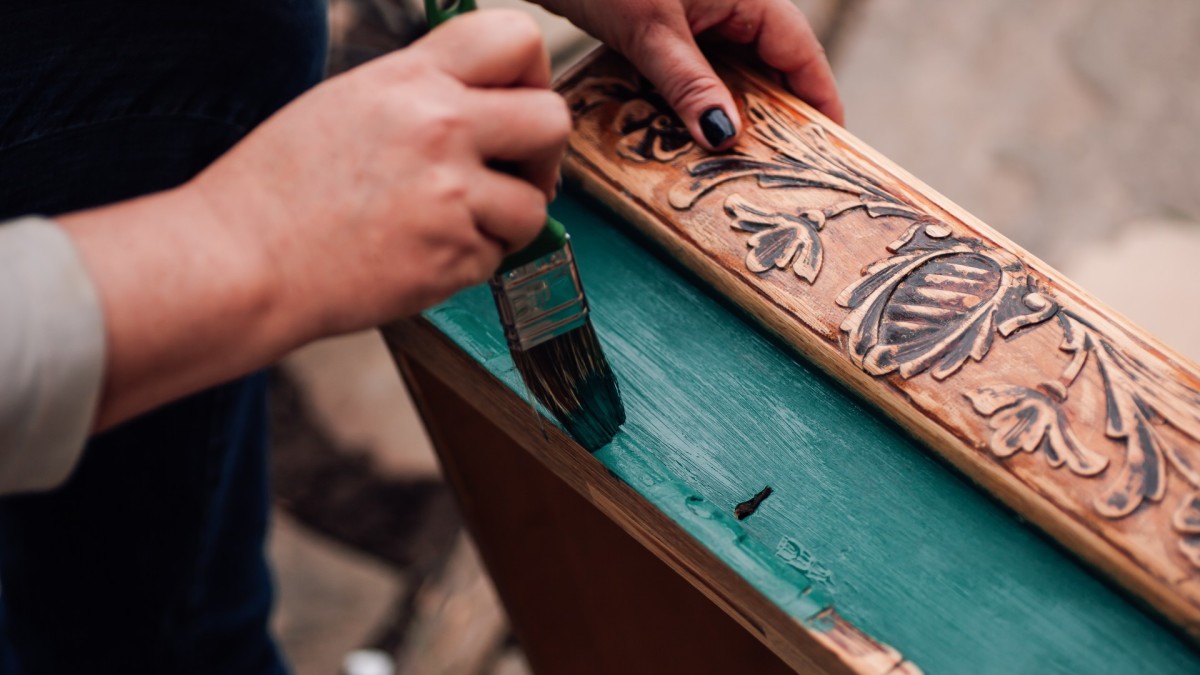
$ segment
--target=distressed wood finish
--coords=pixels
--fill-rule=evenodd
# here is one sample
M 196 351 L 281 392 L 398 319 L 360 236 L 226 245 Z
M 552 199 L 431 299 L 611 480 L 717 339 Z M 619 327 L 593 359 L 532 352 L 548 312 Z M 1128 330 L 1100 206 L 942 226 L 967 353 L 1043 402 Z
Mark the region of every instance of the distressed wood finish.
M 667 563 L 794 666 L 817 645 L 805 631 L 827 627 L 818 620 L 829 607 L 863 632 L 931 673 L 982 673 L 1200 672 L 1200 654 L 1077 565 L 1062 551 L 937 461 L 922 447 L 805 360 L 799 360 L 619 230 L 624 222 L 567 194 L 550 206 L 554 216 L 570 226 L 598 333 L 622 385 L 629 420 L 613 443 L 590 455 L 522 402 L 524 387 L 512 363 L 487 286 L 468 289 L 425 313 L 424 319 L 385 329 L 390 347 L 426 367 L 554 473 Z M 735 520 L 738 505 L 750 500 L 766 486 L 774 491 L 745 520 Z M 471 417 L 441 403 L 439 417 L 469 425 Z
M 399 363 L 436 448 L 444 475 L 458 496 L 463 515 L 501 597 L 515 633 L 532 668 L 538 673 L 568 673 L 572 675 L 605 675 L 613 673 L 749 673 L 777 675 L 794 671 L 689 583 L 622 530 L 611 516 L 600 511 L 478 410 L 491 402 L 462 398 L 434 372 L 444 372 L 447 351 L 438 348 L 439 356 L 426 367 L 401 356 Z M 492 389 L 499 399 L 512 396 L 495 382 Z M 477 398 L 483 386 L 470 391 Z M 601 489 L 590 485 L 587 493 Z
M 610 672 L 623 661 L 626 672 L 661 672 L 671 662 L 682 672 L 729 672 L 725 660 L 743 658 L 742 667 L 755 672 L 774 672 L 775 661 L 745 646 L 744 636 L 729 636 L 728 652 L 697 660 L 716 641 L 683 654 L 674 649 L 712 633 L 716 619 L 687 611 L 695 602 L 679 595 L 678 580 L 684 579 L 796 672 L 877 675 L 919 675 L 921 670 L 892 648 L 873 639 L 842 618 L 826 596 L 800 572 L 778 564 L 767 550 L 744 536 L 720 507 L 673 481 L 663 467 L 646 456 L 604 469 L 558 428 L 531 425 L 529 405 L 458 350 L 427 321 L 417 320 L 385 327 L 384 336 L 412 388 L 451 483 L 455 485 L 483 553 L 508 606 L 536 646 L 533 654 L 549 672 Z M 538 532 L 551 517 L 530 512 L 531 505 L 557 503 L 538 500 L 537 492 L 558 491 L 559 480 L 597 508 L 614 525 L 650 551 L 679 576 L 642 591 L 648 579 L 621 577 L 624 553 L 592 557 L 592 582 L 611 577 L 615 596 L 587 599 L 583 590 L 566 600 L 527 597 L 531 593 L 586 582 L 586 570 L 577 571 L 575 579 L 555 579 L 565 572 L 538 572 L 539 561 L 521 567 L 533 579 L 511 580 L 521 559 L 544 552 L 551 562 L 578 555 L 577 544 L 555 542 L 554 532 Z M 554 630 L 544 625 L 552 611 L 565 612 L 577 601 L 576 610 L 602 613 L 593 620 L 627 624 L 616 628 L 592 627 L 576 636 L 545 634 L 574 626 L 568 619 Z M 688 520 L 732 543 L 742 569 L 735 570 L 686 531 L 676 519 Z M 668 515 L 636 493 L 628 484 L 652 486 L 677 498 L 686 511 Z M 662 635 L 659 654 L 641 654 L 635 640 L 620 633 L 633 630 Z M 579 661 L 589 649 L 585 641 L 610 639 L 612 652 L 585 668 Z M 608 531 L 588 531 L 589 515 L 579 513 L 573 537 L 608 537 Z M 548 469 L 554 480 L 540 468 L 522 474 L 530 459 L 513 456 L 513 449 L 524 450 Z M 639 563 L 623 572 L 657 575 Z M 584 654 L 557 653 L 571 646 L 576 639 Z M 518 467 L 487 466 L 508 456 Z M 655 626 L 673 616 L 678 624 L 670 629 Z M 566 520 L 576 507 L 564 501 Z M 625 593 L 645 596 L 617 602 Z M 505 489 L 525 493 L 504 498 Z M 515 517 L 504 510 L 526 511 Z
M 1044 264 L 750 69 L 731 63 L 719 68 L 738 98 L 748 130 L 734 151 L 710 156 L 695 146 L 661 99 L 620 58 L 601 52 L 576 69 L 559 86 L 577 116 L 567 167 L 572 178 L 791 345 L 867 398 L 990 491 L 1175 621 L 1195 639 L 1200 635 L 1200 380 L 1196 367 L 1116 315 Z

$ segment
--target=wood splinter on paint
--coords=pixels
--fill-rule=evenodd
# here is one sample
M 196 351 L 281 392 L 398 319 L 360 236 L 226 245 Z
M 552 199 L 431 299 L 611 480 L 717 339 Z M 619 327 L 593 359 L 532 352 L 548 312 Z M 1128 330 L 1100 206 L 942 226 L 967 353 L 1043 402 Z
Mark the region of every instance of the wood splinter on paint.
M 766 498 L 772 494 L 773 490 L 770 486 L 766 486 L 759 492 L 750 499 L 738 504 L 734 510 L 735 517 L 739 520 L 743 520 L 754 513 Z

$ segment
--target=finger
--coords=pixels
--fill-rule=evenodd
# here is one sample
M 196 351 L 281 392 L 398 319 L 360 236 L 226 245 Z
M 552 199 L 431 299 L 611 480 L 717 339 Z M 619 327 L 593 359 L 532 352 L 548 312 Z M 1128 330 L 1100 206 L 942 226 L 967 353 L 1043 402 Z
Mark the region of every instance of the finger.
M 686 20 L 681 16 L 665 17 L 659 22 L 648 25 L 625 47 L 626 54 L 643 75 L 649 79 L 677 113 L 698 143 L 711 150 L 725 149 L 734 143 L 741 125 L 736 106 L 728 89 L 718 77 L 698 47 Z
M 467 201 L 477 227 L 485 237 L 502 244 L 505 255 L 518 251 L 533 240 L 545 225 L 547 213 L 547 202 L 544 193 L 529 183 L 516 177 L 488 169 L 483 169 L 475 176 Z
M 545 193 L 547 200 L 552 199 L 558 176 L 559 165 L 563 156 L 572 126 L 571 116 L 565 102 L 559 94 L 546 90 L 472 90 L 467 93 L 466 108 L 469 112 L 476 144 L 484 160 L 491 162 L 504 162 L 515 174 L 531 183 Z
M 844 110 L 826 53 L 802 12 L 791 2 L 784 0 L 769 0 L 763 4 L 757 38 L 757 51 L 765 63 L 783 74 L 794 93 L 838 124 L 844 124 Z
M 453 18 L 414 44 L 412 48 L 431 56 L 443 70 L 470 86 L 489 87 L 516 86 L 546 88 L 550 82 L 550 62 L 538 26 L 528 14 L 515 10 L 488 10 L 469 13 Z

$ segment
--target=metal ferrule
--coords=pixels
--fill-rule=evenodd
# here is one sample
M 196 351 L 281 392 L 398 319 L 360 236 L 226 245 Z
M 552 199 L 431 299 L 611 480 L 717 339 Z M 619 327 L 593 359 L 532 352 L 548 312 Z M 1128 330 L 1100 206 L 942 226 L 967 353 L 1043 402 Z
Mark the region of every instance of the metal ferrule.
M 524 265 L 496 275 L 489 282 L 510 347 L 524 351 L 584 325 L 587 320 L 588 309 L 569 239 L 564 247 Z

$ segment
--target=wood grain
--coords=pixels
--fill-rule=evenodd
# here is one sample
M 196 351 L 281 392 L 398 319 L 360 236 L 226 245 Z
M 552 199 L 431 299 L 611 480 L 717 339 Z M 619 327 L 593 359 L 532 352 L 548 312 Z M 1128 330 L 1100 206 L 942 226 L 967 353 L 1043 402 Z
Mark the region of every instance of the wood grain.
M 402 369 L 433 438 L 444 474 L 459 498 L 464 517 L 501 596 L 522 649 L 535 673 L 579 675 L 750 672 L 765 675 L 793 672 L 768 649 L 541 463 L 441 380 L 436 372 L 402 357 Z M 414 673 L 446 672 L 427 668 Z
M 522 471 L 528 459 L 505 453 L 505 439 L 472 422 L 478 414 L 515 442 L 514 450 L 527 453 L 558 478 L 552 479 L 539 470 L 522 478 L 538 489 L 547 489 L 547 482 L 564 482 L 657 557 L 796 672 L 916 675 L 922 671 L 893 649 L 874 640 L 843 619 L 800 573 L 793 571 L 774 584 L 790 593 L 769 597 L 682 528 L 676 520 L 650 504 L 617 475 L 603 467 L 558 428 L 529 425 L 529 410 L 521 399 L 464 354 L 427 321 L 420 319 L 391 325 L 383 330 L 386 342 L 417 386 L 415 392 L 442 452 L 473 434 L 474 449 L 458 446 L 454 453 L 488 452 L 477 434 L 482 433 L 502 456 L 479 460 L 483 466 L 465 465 L 466 457 L 450 456 L 445 466 L 453 482 L 474 487 L 459 494 L 469 515 L 484 507 L 470 503 L 477 489 L 484 501 L 503 484 L 483 485 L 483 474 L 502 480 L 507 471 Z M 723 518 L 700 495 L 681 493 L 706 529 L 722 528 Z M 480 531 L 483 556 L 497 560 L 506 557 L 498 540 L 507 536 L 503 531 Z M 674 489 L 651 462 L 625 474 L 644 484 L 657 479 L 661 491 Z M 531 658 L 542 659 L 551 672 L 581 672 L 552 668 L 572 657 L 542 643 Z M 777 571 L 761 564 L 770 557 L 750 542 L 742 542 L 737 549 L 760 568 L 759 575 L 774 577 Z M 520 612 L 545 611 L 545 599 L 505 596 L 505 605 Z M 689 631 L 689 617 L 682 615 L 680 641 L 699 640 L 715 624 L 702 619 Z M 515 581 L 503 579 L 516 571 L 509 568 L 496 579 L 502 594 L 512 594 L 516 585 L 538 584 L 538 580 Z M 646 612 L 680 615 L 687 605 L 662 605 L 651 598 Z M 614 593 L 636 592 L 643 579 L 626 579 Z M 538 549 L 530 542 L 507 553 L 507 564 L 513 564 L 512 553 L 535 554 Z M 525 513 L 512 522 L 529 525 L 546 517 Z M 722 660 L 745 650 L 740 638 L 732 637 L 735 653 L 712 657 Z M 745 665 L 774 663 L 751 653 Z M 518 464 L 513 468 L 494 464 L 506 456 Z M 475 513 L 478 522 L 503 515 Z M 702 668 L 688 672 L 729 672 Z M 600 558 L 592 562 L 598 567 L 609 562 Z M 662 631 L 665 640 L 675 629 Z M 545 619 L 530 619 L 533 626 Z
M 567 167 L 572 179 L 662 246 L 668 253 L 840 381 L 851 386 L 979 483 L 1196 637 L 1200 635 L 1200 376 L 1195 366 L 1121 318 L 1042 263 L 749 68 L 729 62 L 719 70 L 736 94 L 748 129 L 733 152 L 708 156 L 691 143 L 662 100 L 618 57 L 600 52 L 563 80 L 560 87 L 577 116 Z

